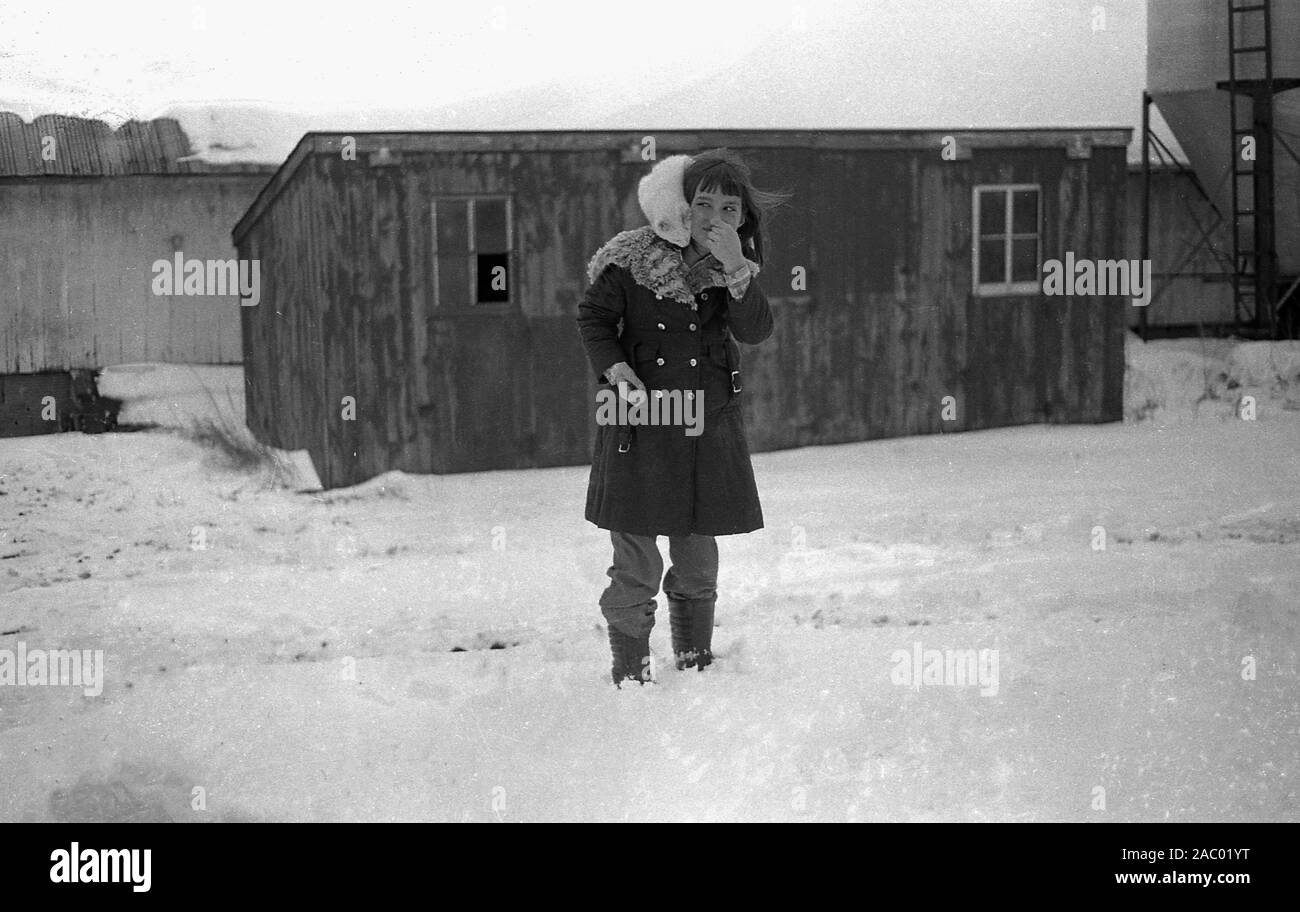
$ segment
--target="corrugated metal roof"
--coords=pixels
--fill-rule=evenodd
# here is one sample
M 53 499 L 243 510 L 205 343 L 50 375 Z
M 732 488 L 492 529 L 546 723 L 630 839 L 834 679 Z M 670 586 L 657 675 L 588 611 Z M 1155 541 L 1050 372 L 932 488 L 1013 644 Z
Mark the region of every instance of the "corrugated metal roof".
M 216 163 L 188 159 L 196 152 L 177 120 L 170 118 L 127 122 L 115 131 L 103 121 L 63 115 L 42 115 L 27 123 L 19 114 L 0 111 L 0 177 L 25 176 L 95 176 L 145 174 L 172 174 L 248 172 L 262 173 L 275 170 L 273 166 L 249 163 Z

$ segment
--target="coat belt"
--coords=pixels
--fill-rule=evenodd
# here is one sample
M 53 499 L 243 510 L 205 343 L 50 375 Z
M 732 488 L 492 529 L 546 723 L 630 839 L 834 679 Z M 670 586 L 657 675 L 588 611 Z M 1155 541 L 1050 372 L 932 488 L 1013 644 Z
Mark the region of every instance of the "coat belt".
M 721 343 L 730 381 L 730 391 L 732 400 L 744 390 L 741 382 L 741 371 L 735 365 L 732 358 L 730 347 L 726 344 L 727 340 L 725 336 L 721 341 L 709 341 L 709 345 Z M 620 425 L 617 438 L 619 453 L 626 453 L 630 451 L 634 436 L 634 425 Z

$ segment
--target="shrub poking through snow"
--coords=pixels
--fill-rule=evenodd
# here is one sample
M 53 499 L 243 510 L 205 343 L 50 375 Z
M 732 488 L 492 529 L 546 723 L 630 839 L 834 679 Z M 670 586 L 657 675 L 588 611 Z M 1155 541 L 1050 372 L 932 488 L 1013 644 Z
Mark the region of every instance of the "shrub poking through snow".
M 226 408 L 219 406 L 210 388 L 204 383 L 203 388 L 212 405 L 211 413 L 193 417 L 184 432 L 186 436 L 212 450 L 222 465 L 236 471 L 262 475 L 266 478 L 268 486 L 287 487 L 293 483 L 293 469 L 282 452 L 259 442 L 242 422 L 231 416 L 239 413 L 228 388 L 224 393 L 228 404 Z
M 294 474 L 291 466 L 283 453 L 256 440 L 247 428 L 221 415 L 217 417 L 206 416 L 194 419 L 189 429 L 183 432 L 189 438 L 213 451 L 221 465 L 239 472 L 265 475 L 269 486 L 288 487 L 292 485 Z
M 284 451 L 259 443 L 246 427 L 243 397 L 244 384 L 243 369 L 237 365 L 197 365 L 154 363 L 116 365 L 102 370 L 97 380 L 100 393 L 123 403 L 119 423 L 166 432 L 177 433 L 204 446 L 214 454 L 214 462 L 233 471 L 261 475 L 267 487 L 283 487 L 298 491 L 320 490 L 320 484 L 306 450 Z

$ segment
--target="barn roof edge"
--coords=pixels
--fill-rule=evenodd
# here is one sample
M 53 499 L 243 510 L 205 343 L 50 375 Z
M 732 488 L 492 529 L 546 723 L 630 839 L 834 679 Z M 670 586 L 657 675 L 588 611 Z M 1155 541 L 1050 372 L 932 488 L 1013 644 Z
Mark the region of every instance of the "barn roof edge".
M 701 129 L 473 130 L 310 131 L 305 133 L 232 229 L 232 239 L 237 247 L 299 170 L 304 159 L 310 154 L 340 154 L 344 137 L 355 139 L 355 154 L 410 151 L 617 151 L 631 148 L 639 150 L 645 137 L 653 136 L 663 152 L 682 152 L 728 144 L 746 148 L 804 148 L 832 150 L 925 148 L 951 137 L 964 148 L 1049 147 L 1063 146 L 1068 149 L 1128 146 L 1135 128 L 1125 126 L 946 128 L 881 128 Z

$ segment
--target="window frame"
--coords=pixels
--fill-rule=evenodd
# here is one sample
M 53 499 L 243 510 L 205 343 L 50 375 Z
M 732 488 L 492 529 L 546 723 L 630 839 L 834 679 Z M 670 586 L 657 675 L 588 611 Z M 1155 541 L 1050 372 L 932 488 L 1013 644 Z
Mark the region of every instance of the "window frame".
M 430 312 L 432 316 L 455 315 L 507 314 L 521 312 L 518 277 L 518 259 L 515 248 L 514 209 L 513 193 L 435 193 L 429 199 L 430 232 L 429 249 L 432 263 L 430 301 Z M 438 238 L 438 203 L 453 202 L 467 204 L 466 217 L 467 250 L 463 254 L 471 292 L 477 293 L 476 274 L 477 265 L 475 205 L 481 201 L 504 201 L 507 267 L 510 284 L 508 290 L 510 300 L 503 302 L 462 302 L 450 304 L 441 299 L 440 272 Z
M 972 192 L 972 238 L 971 243 L 972 267 L 972 293 L 978 297 L 1019 296 L 1042 294 L 1043 239 L 1043 196 L 1042 185 L 1038 183 L 987 183 L 974 185 Z M 980 272 L 980 240 L 985 237 L 1005 240 L 1004 273 L 1008 280 L 1001 282 L 982 282 Z M 1000 191 L 1004 193 L 1006 218 L 1003 232 L 989 235 L 981 235 L 980 204 L 981 196 L 987 191 Z M 1038 275 L 1034 281 L 1011 281 L 1014 240 L 1032 237 L 1036 240 L 1035 262 Z M 1035 230 L 1033 235 L 1012 232 L 1014 216 L 1013 193 L 1026 190 L 1035 190 L 1037 203 Z

